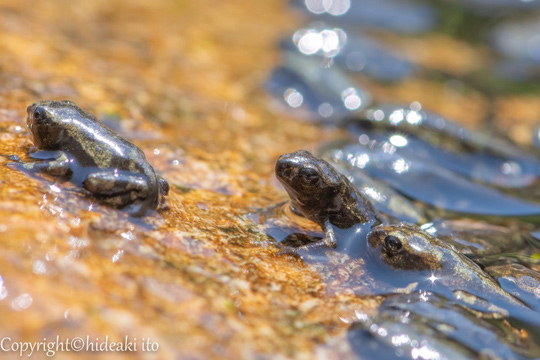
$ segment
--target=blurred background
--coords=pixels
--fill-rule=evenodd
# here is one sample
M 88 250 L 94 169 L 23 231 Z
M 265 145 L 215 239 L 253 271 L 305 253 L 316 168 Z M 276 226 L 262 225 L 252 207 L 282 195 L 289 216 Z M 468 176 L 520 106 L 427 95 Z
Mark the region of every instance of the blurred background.
M 243 215 L 287 200 L 286 194 L 276 186 L 272 173 L 278 155 L 302 148 L 310 149 L 344 134 L 339 124 L 344 119 L 378 104 L 391 103 L 431 111 L 462 125 L 533 147 L 539 138 L 540 108 L 540 0 L 294 0 L 242 1 L 184 0 L 0 1 L 0 152 L 3 156 L 0 177 L 0 336 L 25 341 L 73 337 L 150 338 L 161 345 L 158 352 L 105 353 L 85 351 L 76 358 L 138 358 L 142 359 L 203 358 L 337 358 L 353 356 L 345 335 L 351 319 L 359 312 L 374 311 L 381 299 L 356 297 L 339 276 L 330 292 L 324 277 L 298 259 L 281 256 L 260 225 Z M 26 129 L 26 107 L 37 100 L 72 100 L 143 149 L 150 163 L 172 186 L 168 210 L 140 225 L 111 210 L 56 190 L 51 178 L 31 177 L 7 168 L 8 157 L 15 154 L 25 161 L 31 144 Z M 56 359 L 71 359 L 75 353 L 58 352 Z

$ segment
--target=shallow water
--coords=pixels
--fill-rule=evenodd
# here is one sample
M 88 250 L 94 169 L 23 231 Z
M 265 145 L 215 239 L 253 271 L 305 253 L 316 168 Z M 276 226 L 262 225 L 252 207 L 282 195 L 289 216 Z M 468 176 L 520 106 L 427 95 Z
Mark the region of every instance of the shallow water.
M 381 306 L 381 314 L 371 318 L 366 317 L 352 326 L 349 332 L 349 338 L 355 351 L 364 358 L 403 358 L 476 359 L 481 356 L 493 356 L 508 359 L 521 359 L 538 356 L 538 345 L 530 341 L 524 342 L 501 321 L 480 319 L 463 307 L 429 292 L 423 292 L 407 295 L 399 295 L 388 298 Z

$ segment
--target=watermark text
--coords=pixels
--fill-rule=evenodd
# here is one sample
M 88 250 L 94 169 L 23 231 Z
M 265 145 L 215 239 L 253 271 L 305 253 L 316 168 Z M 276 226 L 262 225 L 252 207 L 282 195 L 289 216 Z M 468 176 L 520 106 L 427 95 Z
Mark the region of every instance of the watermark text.
M 17 353 L 21 357 L 31 357 L 37 354 L 43 354 L 48 357 L 53 357 L 60 352 L 136 352 L 140 351 L 145 352 L 155 352 L 159 350 L 159 344 L 148 338 L 141 338 L 131 337 L 126 335 L 123 340 L 113 340 L 106 336 L 103 338 L 98 338 L 87 336 L 83 337 L 61 338 L 59 335 L 52 339 L 45 338 L 41 341 L 18 341 L 8 336 L 0 339 L 0 352 L 6 352 Z

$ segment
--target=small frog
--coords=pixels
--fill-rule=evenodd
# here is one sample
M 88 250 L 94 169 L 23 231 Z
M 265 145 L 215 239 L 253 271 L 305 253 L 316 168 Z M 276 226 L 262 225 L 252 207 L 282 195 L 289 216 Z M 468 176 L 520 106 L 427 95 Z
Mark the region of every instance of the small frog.
M 27 122 L 31 138 L 38 151 L 30 153 L 30 157 L 43 161 L 37 162 L 12 164 L 17 168 L 45 173 L 69 181 L 82 188 L 84 193 L 92 196 L 105 204 L 119 208 L 126 208 L 131 215 L 137 217 L 145 215 L 148 209 L 155 209 L 163 205 L 164 197 L 168 194 L 169 186 L 166 180 L 160 177 L 148 163 L 142 150 L 117 134 L 112 130 L 97 120 L 95 116 L 80 108 L 72 102 L 66 101 L 40 101 L 29 106 L 27 110 Z
M 295 152 L 280 156 L 276 164 L 275 170 L 276 176 L 287 192 L 291 200 L 291 208 L 294 213 L 305 217 L 319 225 L 325 233 L 324 242 L 329 248 L 336 248 L 337 244 L 335 232 L 339 229 L 348 229 L 357 225 L 382 223 L 383 221 L 376 209 L 351 183 L 347 178 L 336 170 L 326 161 L 316 157 L 306 150 L 300 150 Z
M 523 302 L 536 311 L 540 313 L 540 273 L 533 270 L 529 269 L 522 265 L 518 264 L 506 264 L 508 265 L 490 266 L 483 270 L 493 277 L 505 291 L 511 294 Z
M 540 317 L 521 302 L 500 288 L 478 265 L 461 253 L 454 247 L 436 238 L 421 230 L 418 226 L 403 223 L 398 225 L 382 225 L 374 227 L 368 235 L 368 255 L 366 259 L 367 271 L 372 272 L 373 277 L 397 287 L 407 287 L 416 283 L 416 290 L 433 291 L 466 304 L 471 309 L 482 312 L 498 314 L 502 316 L 511 315 L 525 321 L 533 320 L 536 324 L 540 324 Z

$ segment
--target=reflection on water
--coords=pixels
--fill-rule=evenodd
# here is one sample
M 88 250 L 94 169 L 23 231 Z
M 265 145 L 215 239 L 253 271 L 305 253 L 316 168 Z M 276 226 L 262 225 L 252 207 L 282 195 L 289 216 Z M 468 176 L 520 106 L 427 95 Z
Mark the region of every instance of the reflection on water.
M 540 5 L 540 1 L 536 0 L 460 0 L 464 5 L 473 7 L 474 10 L 480 13 L 485 14 L 493 14 L 493 11 L 508 11 L 517 9 L 522 10 L 537 9 Z
M 366 115 L 362 115 L 349 122 L 349 129 L 359 138 L 364 136 L 376 142 L 388 141 L 393 145 L 401 148 L 402 153 L 406 154 L 439 164 L 473 180 L 486 183 L 505 188 L 521 188 L 531 185 L 535 182 L 540 170 L 540 162 L 533 156 L 524 152 L 508 142 L 467 129 L 439 116 L 423 111 L 415 111 L 398 107 L 382 106 L 367 111 Z
M 409 151 L 402 147 L 396 146 L 388 141 L 381 141 L 371 140 L 368 145 L 351 142 L 339 145 L 339 147 L 329 146 L 321 155 L 341 167 L 344 162 L 349 167 L 357 168 L 356 172 L 363 172 L 385 183 L 407 197 L 414 199 L 435 207 L 455 212 L 480 215 L 515 216 L 534 216 L 540 214 L 540 205 L 515 198 L 498 190 L 472 181 L 461 175 L 450 170 L 445 164 Z M 363 160 L 369 158 L 368 163 Z
M 348 26 L 372 28 L 381 28 L 398 32 L 413 33 L 417 33 L 429 30 L 434 27 L 437 19 L 436 11 L 428 5 L 406 1 L 382 0 L 293 0 L 293 4 L 305 10 L 316 18 L 331 22 L 337 22 Z
M 518 60 L 529 60 L 536 63 L 540 62 L 540 18 L 532 21 L 501 24 L 493 30 L 492 39 L 495 49 L 506 56 Z
M 305 55 L 311 55 L 319 53 L 325 57 L 332 58 L 339 54 L 341 49 L 347 44 L 347 35 L 343 30 L 338 28 L 332 29 L 325 29 L 318 31 L 313 28 L 308 29 L 301 29 L 294 33 L 292 37 L 293 42 L 301 53 Z
M 365 34 L 354 33 L 349 39 L 344 29 L 324 27 L 324 23 L 316 22 L 309 28 L 297 30 L 292 37 L 292 41 L 286 40 L 282 42 L 282 48 L 288 51 L 297 51 L 305 56 L 317 55 L 321 57 L 326 67 L 337 66 L 344 70 L 358 73 L 382 81 L 398 81 L 412 75 L 418 68 L 397 51 L 393 50 L 391 46 L 384 44 Z
M 364 359 L 398 358 L 411 359 L 467 359 L 490 358 L 519 359 L 538 356 L 539 348 L 530 338 L 522 337 L 501 320 L 489 320 L 479 318 L 464 307 L 430 292 L 416 292 L 409 295 L 399 295 L 390 297 L 381 304 L 380 314 L 357 322 L 350 328 L 348 336 L 353 350 Z
M 311 121 L 316 120 L 330 120 L 342 118 L 352 112 L 366 107 L 370 102 L 371 97 L 367 91 L 350 79 L 338 67 L 328 67 L 322 68 L 319 60 L 294 52 L 287 51 L 283 54 L 287 62 L 274 70 L 267 84 L 267 89 L 278 98 L 283 99 L 287 108 L 293 108 L 303 118 Z
M 540 273 L 529 269 L 522 265 L 518 264 L 509 264 L 489 267 L 486 270 L 499 284 L 505 291 L 518 298 L 534 310 L 539 311 L 540 309 Z

